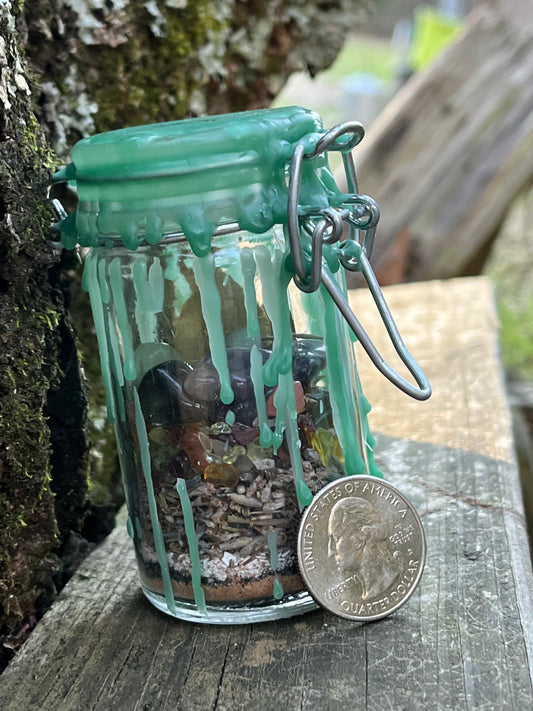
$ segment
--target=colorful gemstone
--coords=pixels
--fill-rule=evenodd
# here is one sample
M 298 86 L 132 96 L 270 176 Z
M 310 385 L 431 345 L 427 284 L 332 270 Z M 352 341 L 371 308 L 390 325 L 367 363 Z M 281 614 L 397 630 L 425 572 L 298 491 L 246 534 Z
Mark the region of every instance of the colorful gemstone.
M 315 432 L 311 434 L 311 445 L 319 454 L 322 464 L 325 466 L 329 465 L 333 459 L 336 459 L 343 463 L 344 457 L 337 435 L 331 430 L 327 430 L 322 428 L 318 428 Z
M 181 445 L 187 456 L 192 467 L 201 472 L 205 470 L 212 458 L 209 457 L 204 448 L 197 432 L 189 431 L 182 436 Z
M 230 488 L 235 488 L 239 482 L 240 476 L 239 472 L 235 467 L 228 463 L 223 462 L 209 464 L 204 471 L 204 479 L 209 482 L 218 487 L 220 486 Z
M 294 381 L 294 390 L 296 410 L 299 413 L 303 412 L 306 408 L 306 402 L 303 387 L 299 381 Z M 277 388 L 275 388 L 266 401 L 266 412 L 269 417 L 276 417 L 277 410 L 274 404 L 274 399 Z

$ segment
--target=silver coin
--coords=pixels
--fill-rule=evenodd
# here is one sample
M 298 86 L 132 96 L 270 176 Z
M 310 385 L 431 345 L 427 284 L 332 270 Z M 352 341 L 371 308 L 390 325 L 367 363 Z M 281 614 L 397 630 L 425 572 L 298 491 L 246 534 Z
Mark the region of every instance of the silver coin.
M 402 606 L 412 595 L 421 577 L 425 563 L 426 549 L 424 530 L 416 510 L 397 489 L 381 479 L 371 476 L 349 476 L 330 483 L 319 492 L 305 511 L 300 524 L 298 540 L 298 557 L 301 574 L 311 596 L 324 608 L 344 618 L 360 621 L 373 621 L 387 616 Z

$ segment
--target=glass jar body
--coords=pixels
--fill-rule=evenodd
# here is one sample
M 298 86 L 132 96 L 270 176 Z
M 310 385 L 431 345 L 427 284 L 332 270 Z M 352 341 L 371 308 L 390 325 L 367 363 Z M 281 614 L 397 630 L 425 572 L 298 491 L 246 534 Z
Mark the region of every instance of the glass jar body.
M 91 248 L 86 260 L 84 282 L 90 296 L 99 341 L 110 416 L 114 421 L 129 514 L 128 529 L 133 539 L 144 593 L 157 607 L 176 617 L 210 623 L 244 623 L 290 616 L 316 607 L 300 579 L 297 564 L 297 540 L 300 512 L 326 483 L 348 474 L 367 474 L 365 409 L 357 377 L 352 347 L 344 320 L 327 295 L 301 293 L 292 282 L 284 229 L 277 226 L 261 235 L 240 231 L 213 238 L 210 254 L 197 258 L 184 238 L 168 238 L 133 251 L 117 245 Z

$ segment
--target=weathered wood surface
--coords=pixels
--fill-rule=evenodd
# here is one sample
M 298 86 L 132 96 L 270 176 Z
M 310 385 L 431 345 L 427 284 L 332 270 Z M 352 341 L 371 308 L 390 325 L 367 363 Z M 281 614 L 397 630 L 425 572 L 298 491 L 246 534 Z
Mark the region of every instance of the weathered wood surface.
M 382 283 L 450 277 L 470 272 L 500 225 L 513 199 L 533 176 L 533 9 L 530 5 L 519 23 L 498 12 L 479 7 L 470 17 L 463 34 L 435 63 L 412 78 L 394 98 L 369 130 L 361 146 L 358 161 L 361 190 L 378 201 L 383 210 L 373 259 Z
M 361 355 L 359 366 L 365 389 L 374 406 L 371 423 L 378 435 L 377 457 L 388 478 L 408 495 L 422 516 L 428 540 L 428 561 L 422 581 L 411 600 L 389 619 L 365 625 L 344 621 L 322 611 L 276 623 L 228 627 L 200 626 L 173 620 L 154 610 L 139 592 L 131 544 L 122 525 L 92 554 L 60 596 L 0 680 L 0 707 L 6 711 L 78 711 L 99 710 L 234 711 L 238 709 L 329 711 L 368 709 L 527 709 L 532 705 L 531 656 L 533 649 L 532 576 L 509 419 L 498 358 L 497 326 L 488 279 L 477 278 L 391 287 L 385 291 L 407 344 L 425 368 L 434 388 L 433 399 L 424 404 L 412 402 L 385 381 Z M 385 354 L 389 351 L 367 294 L 352 294 L 352 303 Z

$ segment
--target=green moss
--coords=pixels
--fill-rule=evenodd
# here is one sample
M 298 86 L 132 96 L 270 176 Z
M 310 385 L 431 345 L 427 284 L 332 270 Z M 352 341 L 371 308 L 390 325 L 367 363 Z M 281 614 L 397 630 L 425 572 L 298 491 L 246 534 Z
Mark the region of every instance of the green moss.
M 28 118 L 26 125 L 22 128 L 22 136 L 21 147 L 23 152 L 29 155 L 34 155 L 38 154 L 40 158 L 42 167 L 51 172 L 57 167 L 58 159 L 55 153 L 47 145 L 43 145 L 39 125 L 35 116 L 32 113 Z
M 54 515 L 54 498 L 50 489 L 50 433 L 44 409 L 48 391 L 56 372 L 58 310 L 47 277 L 54 258 L 46 242 L 49 235 L 52 212 L 46 201 L 46 184 L 49 178 L 46 167 L 53 158 L 32 115 L 24 106 L 18 104 L 11 114 L 15 119 L 3 128 L 8 139 L 0 143 L 0 189 L 5 207 L 11 218 L 9 229 L 0 227 L 0 344 L 0 632 L 14 628 L 23 615 L 32 610 L 37 592 L 36 577 L 46 556 L 56 543 L 57 532 Z
M 533 299 L 519 308 L 501 300 L 498 306 L 501 322 L 500 340 L 504 365 L 525 380 L 533 380 Z
M 132 29 L 128 42 L 115 47 L 101 46 L 86 46 L 81 51 L 86 54 L 87 65 L 95 68 L 84 77 L 88 93 L 97 103 L 98 111 L 95 117 L 95 129 L 100 132 L 120 127 L 180 118 L 186 114 L 191 96 L 201 83 L 201 73 L 197 55 L 199 49 L 207 43 L 208 38 L 222 28 L 223 23 L 215 17 L 216 9 L 209 0 L 189 1 L 183 9 L 170 8 L 160 4 L 159 9 L 165 18 L 164 37 L 155 37 L 149 28 L 150 18 L 142 2 L 131 2 L 128 7 Z M 80 57 L 80 66 L 84 65 L 84 58 Z
M 0 485 L 0 560 L 8 567 L 12 556 L 19 543 L 22 530 L 26 528 L 41 505 L 53 506 L 49 485 L 51 478 L 48 453 L 49 441 L 49 429 L 43 413 L 43 406 L 49 385 L 48 379 L 43 376 L 44 351 L 51 339 L 53 327 L 52 322 L 40 318 L 38 303 L 31 309 L 25 309 L 13 325 L 14 335 L 8 347 L 10 365 L 0 361 L 0 397 L 2 404 L 0 415 L 0 441 L 4 444 L 0 465 L 9 477 L 2 477 Z M 46 532 L 40 531 L 41 536 L 49 539 L 49 546 L 53 545 L 55 531 L 53 526 Z
M 53 309 L 49 309 L 43 313 L 37 314 L 36 315 L 37 320 L 50 330 L 53 330 L 58 327 L 60 318 L 58 312 Z

